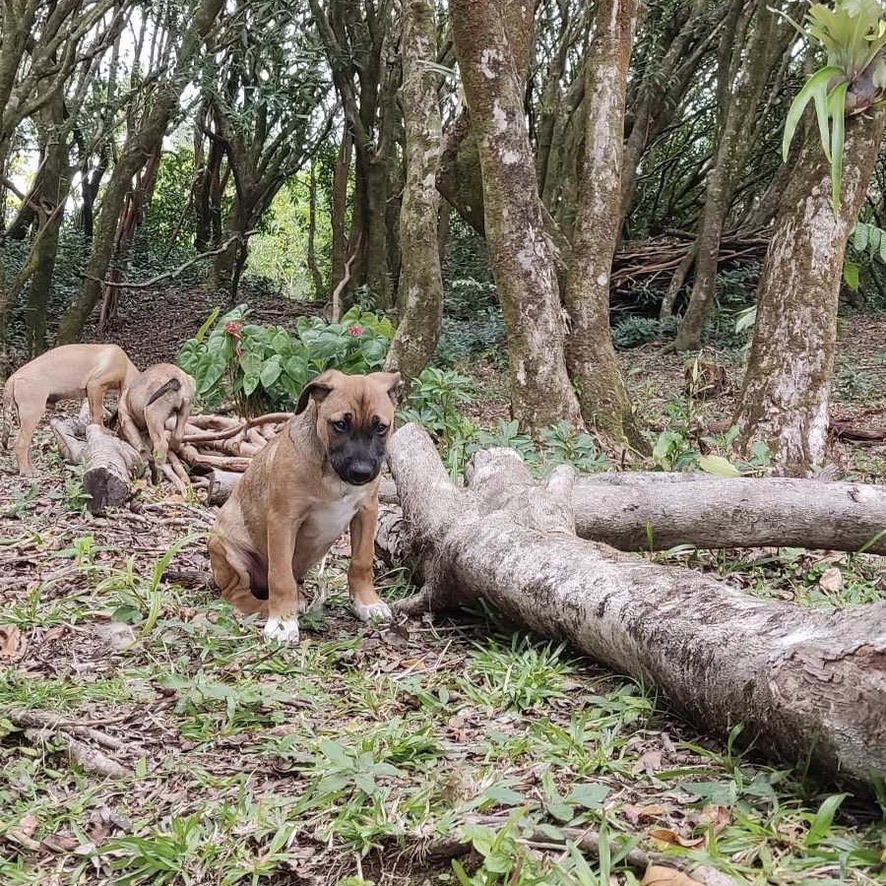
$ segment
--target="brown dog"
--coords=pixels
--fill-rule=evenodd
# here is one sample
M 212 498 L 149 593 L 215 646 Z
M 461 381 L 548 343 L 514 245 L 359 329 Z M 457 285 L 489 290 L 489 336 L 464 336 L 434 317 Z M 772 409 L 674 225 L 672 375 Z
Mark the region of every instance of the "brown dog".
M 196 389 L 195 380 L 178 367 L 168 363 L 154 364 L 133 379 L 127 382 L 121 394 L 118 410 L 121 432 L 127 441 L 142 454 L 147 454 L 143 432 L 147 432 L 151 445 L 151 457 L 177 487 L 180 483 L 166 463 L 168 450 L 179 451 Z M 167 436 L 166 423 L 171 416 L 176 419 L 171 435 Z
M 339 535 L 350 525 L 352 556 L 347 578 L 354 609 L 359 618 L 390 620 L 391 610 L 378 596 L 373 586 L 372 567 L 378 504 L 378 480 L 394 418 L 395 405 L 402 385 L 399 373 L 378 373 L 352 377 L 330 369 L 308 384 L 300 395 L 293 418 L 255 458 L 220 512 L 209 537 L 209 551 L 213 576 L 225 599 L 246 613 L 258 612 L 267 615 L 265 637 L 296 643 L 299 634 L 297 613 L 304 611 L 307 602 L 302 590 L 306 572 L 322 558 Z
M 20 429 L 14 445 L 19 474 L 32 477 L 33 471 L 30 459 L 30 446 L 33 435 L 49 403 L 64 399 L 87 396 L 89 403 L 91 421 L 101 426 L 104 396 L 108 390 L 120 388 L 138 375 L 138 371 L 121 347 L 110 344 L 72 344 L 51 349 L 23 366 L 10 376 L 5 385 L 3 402 L 5 417 L 3 439 L 4 449 L 8 442 L 9 415 L 13 412 L 17 413 Z

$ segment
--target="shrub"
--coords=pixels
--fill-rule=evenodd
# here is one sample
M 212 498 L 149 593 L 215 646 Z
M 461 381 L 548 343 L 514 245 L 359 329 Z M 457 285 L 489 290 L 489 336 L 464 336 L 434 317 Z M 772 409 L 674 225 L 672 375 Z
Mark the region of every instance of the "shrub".
M 326 369 L 335 368 L 350 374 L 371 372 L 381 369 L 394 331 L 390 321 L 354 306 L 334 325 L 314 317 L 299 317 L 294 335 L 279 326 L 265 326 L 247 323 L 248 307 L 241 305 L 219 318 L 216 310 L 195 336 L 184 344 L 178 356 L 178 364 L 196 378 L 198 394 L 209 407 L 215 406 L 226 397 L 233 398 L 242 414 L 252 415 L 271 410 L 288 409 L 306 383 Z
M 666 337 L 670 338 L 675 334 L 679 321 L 675 318 L 658 319 L 638 316 L 629 316 L 617 323 L 612 330 L 613 345 L 620 350 L 630 349 Z

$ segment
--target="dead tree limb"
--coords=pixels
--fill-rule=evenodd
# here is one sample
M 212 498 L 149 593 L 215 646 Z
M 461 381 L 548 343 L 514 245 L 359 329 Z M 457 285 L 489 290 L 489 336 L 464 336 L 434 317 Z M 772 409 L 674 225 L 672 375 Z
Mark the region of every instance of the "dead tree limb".
M 72 463 L 84 463 L 83 488 L 89 497 L 86 506 L 91 514 L 102 515 L 108 506 L 117 507 L 124 505 L 131 495 L 130 477 L 143 471 L 144 466 L 140 455 L 125 441 L 112 435 L 103 428 L 93 424 L 85 426 L 79 418 L 70 418 L 62 421 L 52 420 L 51 426 L 65 458 Z
M 616 671 L 654 685 L 678 712 L 707 729 L 725 735 L 739 722 L 758 751 L 791 763 L 809 764 L 818 776 L 870 791 L 875 774 L 886 770 L 886 601 L 835 612 L 814 611 L 756 598 L 688 569 L 660 566 L 575 537 L 571 504 L 573 477 L 568 469 L 558 469 L 544 488 L 536 484 L 515 452 L 500 449 L 476 454 L 466 490 L 453 488 L 428 434 L 411 424 L 394 434 L 389 458 L 403 508 L 402 543 L 410 561 L 425 581 L 420 592 L 402 605 L 410 613 L 459 605 L 483 597 L 515 621 L 544 636 L 566 641 Z
M 721 478 L 699 473 L 626 472 L 586 475 L 576 481 L 573 500 L 577 533 L 580 537 L 603 542 L 625 551 L 668 549 L 681 543 L 703 548 L 770 547 L 796 547 L 886 554 L 886 487 L 865 484 L 779 478 Z

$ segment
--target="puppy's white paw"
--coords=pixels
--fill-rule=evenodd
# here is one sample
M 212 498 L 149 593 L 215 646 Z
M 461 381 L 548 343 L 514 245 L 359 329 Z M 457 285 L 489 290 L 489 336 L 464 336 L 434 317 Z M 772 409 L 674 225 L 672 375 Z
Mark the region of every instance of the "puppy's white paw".
M 393 619 L 393 615 L 389 606 L 382 601 L 371 604 L 363 604 L 355 600 L 353 604 L 355 613 L 360 620 L 365 621 L 373 621 L 389 622 Z
M 282 643 L 297 643 L 300 637 L 298 620 L 294 618 L 290 619 L 281 619 L 274 617 L 268 619 L 263 631 L 264 637 L 269 640 L 275 640 Z

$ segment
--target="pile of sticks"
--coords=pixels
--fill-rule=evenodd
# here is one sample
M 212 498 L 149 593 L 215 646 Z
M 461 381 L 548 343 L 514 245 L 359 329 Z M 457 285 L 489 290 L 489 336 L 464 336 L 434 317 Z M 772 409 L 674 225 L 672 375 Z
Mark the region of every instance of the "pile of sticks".
M 671 231 L 668 235 L 637 243 L 626 243 L 614 256 L 611 277 L 611 298 L 614 303 L 629 303 L 636 298 L 634 291 L 639 284 L 655 285 L 663 291 L 689 252 L 695 250 L 695 235 L 687 232 Z M 719 265 L 722 269 L 762 262 L 768 245 L 768 238 L 757 232 L 750 234 L 726 233 L 720 241 Z
M 191 485 L 205 490 L 208 504 L 220 504 L 225 500 L 236 482 L 249 465 L 253 456 L 263 448 L 291 417 L 292 413 L 278 412 L 247 419 L 228 415 L 210 414 L 191 415 L 187 424 L 181 449 L 178 455 L 170 451 L 169 455 L 170 463 L 178 475 L 182 461 L 191 468 Z

